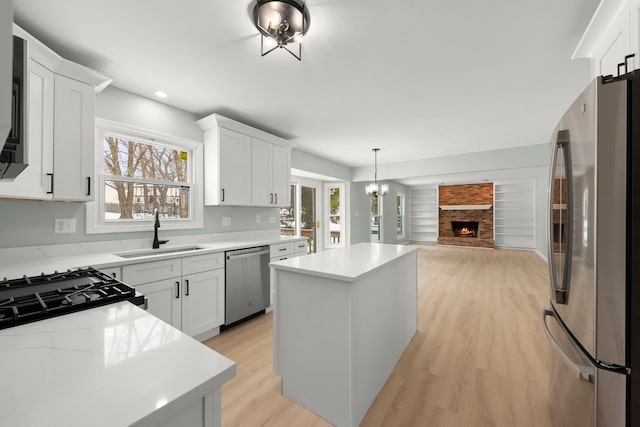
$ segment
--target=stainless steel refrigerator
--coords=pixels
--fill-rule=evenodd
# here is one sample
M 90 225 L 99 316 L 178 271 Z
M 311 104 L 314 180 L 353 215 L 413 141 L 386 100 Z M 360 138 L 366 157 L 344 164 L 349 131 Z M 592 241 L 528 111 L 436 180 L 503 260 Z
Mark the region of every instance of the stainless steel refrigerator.
M 596 78 L 576 100 L 561 119 L 552 136 L 552 158 L 550 171 L 548 236 L 551 295 L 549 307 L 543 309 L 543 326 L 553 350 L 549 387 L 553 425 L 557 427 L 601 427 L 640 426 L 640 112 L 640 71 L 613 78 Z

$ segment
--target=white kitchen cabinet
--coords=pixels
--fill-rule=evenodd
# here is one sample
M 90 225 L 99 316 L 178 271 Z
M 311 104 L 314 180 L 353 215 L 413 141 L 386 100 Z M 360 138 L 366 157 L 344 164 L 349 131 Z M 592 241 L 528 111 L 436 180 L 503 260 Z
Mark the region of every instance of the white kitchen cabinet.
M 198 125 L 204 130 L 204 153 L 205 161 L 204 188 L 206 205 L 258 206 L 280 207 L 289 205 L 290 191 L 289 187 L 290 175 L 290 144 L 283 139 L 216 114 L 213 114 L 198 121 Z
M 54 167 L 53 198 L 60 200 L 90 201 L 94 199 L 95 169 L 94 159 L 95 145 L 95 90 L 93 86 L 57 74 L 55 78 L 54 101 Z
M 224 323 L 225 303 L 224 295 L 225 277 L 225 269 L 218 269 L 184 276 L 182 277 L 183 286 L 182 313 L 182 331 L 191 336 L 195 336 L 213 329 Z
M 180 285 L 181 279 L 173 278 L 161 280 L 137 285 L 135 285 L 136 290 L 143 294 L 147 300 L 147 311 L 169 324 L 180 330 L 182 329 L 182 305 Z
M 290 193 L 290 152 L 288 149 L 256 138 L 252 138 L 252 154 L 251 158 L 252 184 L 252 205 L 257 206 L 272 206 L 281 207 L 289 205 Z
M 218 205 L 247 206 L 251 204 L 251 137 L 225 128 L 215 128 L 204 132 L 204 160 L 205 164 L 204 171 L 204 181 L 205 205 Z
M 574 52 L 572 59 L 583 58 L 588 58 L 592 60 L 592 77 L 603 75 L 616 75 L 624 73 L 624 66 L 619 68 L 619 64 L 625 63 L 625 56 L 635 53 L 635 58 L 626 59 L 628 72 L 638 68 L 640 64 L 639 26 L 640 14 L 640 0 L 603 0 L 597 9 Z
M 308 239 L 298 240 L 290 242 L 286 242 L 270 245 L 270 262 L 274 262 L 305 255 L 308 254 Z M 267 310 L 270 311 L 274 301 L 275 297 L 273 274 L 273 269 L 271 269 L 270 280 L 270 308 Z
M 95 180 L 95 93 L 108 85 L 111 80 L 87 68 L 63 59 L 19 27 L 13 24 L 13 33 L 27 41 L 28 48 L 27 127 L 27 168 L 11 182 L 0 183 L 0 196 L 43 200 L 82 201 L 93 200 Z
M 13 8 L 11 0 L 0 0 L 0 141 L 4 142 L 11 128 L 11 109 L 12 67 L 12 47 L 13 45 L 12 32 Z
M 221 252 L 126 265 L 122 267 L 122 280 L 144 294 L 147 299 L 147 311 L 191 336 L 197 336 L 204 339 L 217 334 L 219 326 L 224 323 L 225 283 L 224 254 Z
M 28 64 L 28 91 L 27 98 L 28 102 L 27 117 L 28 161 L 29 166 L 23 171 L 11 182 L 0 182 L 0 194 L 4 196 L 35 199 L 51 199 L 53 192 L 53 169 L 54 83 L 54 73 L 31 58 Z

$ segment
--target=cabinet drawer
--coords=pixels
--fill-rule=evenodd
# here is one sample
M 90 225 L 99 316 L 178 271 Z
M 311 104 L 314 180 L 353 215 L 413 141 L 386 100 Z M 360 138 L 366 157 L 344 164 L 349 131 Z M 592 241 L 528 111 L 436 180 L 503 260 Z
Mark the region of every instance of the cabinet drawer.
M 183 275 L 213 270 L 225 267 L 224 255 L 223 251 L 218 253 L 214 253 L 191 256 L 182 258 L 182 273 Z
M 297 254 L 307 254 L 308 250 L 308 240 L 303 240 L 305 241 L 296 241 L 294 244 L 294 252 Z
M 165 260 L 148 262 L 130 265 L 126 265 L 122 267 L 122 280 L 126 283 L 133 286 L 141 284 L 166 279 L 180 277 L 181 275 L 181 259 L 179 258 Z
M 286 255 L 294 254 L 294 242 L 286 242 L 288 243 L 283 243 L 272 245 L 270 247 L 270 258 L 274 258 Z

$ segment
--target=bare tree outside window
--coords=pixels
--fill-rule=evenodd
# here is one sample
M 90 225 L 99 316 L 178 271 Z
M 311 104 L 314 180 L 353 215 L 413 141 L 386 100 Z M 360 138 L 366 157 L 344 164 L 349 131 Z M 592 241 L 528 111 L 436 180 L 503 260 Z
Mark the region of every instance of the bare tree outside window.
M 105 220 L 147 220 L 153 217 L 154 209 L 158 209 L 163 218 L 189 219 L 189 199 L 190 191 L 189 174 L 189 152 L 179 150 L 158 144 L 151 144 L 105 134 L 104 145 L 104 172 L 107 177 L 105 181 Z

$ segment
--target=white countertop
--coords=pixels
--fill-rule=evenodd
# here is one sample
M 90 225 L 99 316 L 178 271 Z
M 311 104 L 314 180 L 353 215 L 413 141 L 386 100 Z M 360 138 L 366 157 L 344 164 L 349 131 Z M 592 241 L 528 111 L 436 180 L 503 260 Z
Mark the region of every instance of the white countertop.
M 16 427 L 21 426 L 126 426 L 142 419 L 157 410 L 170 412 L 181 399 L 205 388 L 216 388 L 235 376 L 235 363 L 129 302 L 122 302 L 6 329 L 0 331 L 0 425 Z
M 328 250 L 302 257 L 292 258 L 282 261 L 272 262 L 268 265 L 277 270 L 283 270 L 340 280 L 348 282 L 352 282 L 360 277 L 419 249 L 417 246 L 405 245 L 397 245 L 374 243 L 361 243 L 341 248 Z
M 43 273 L 47 274 L 56 271 L 64 271 L 71 268 L 92 266 L 102 268 L 180 257 L 193 256 L 208 253 L 293 241 L 306 240 L 305 238 L 286 236 L 280 236 L 278 230 L 270 231 L 226 233 L 203 235 L 172 236 L 168 245 L 163 245 L 160 249 L 166 249 L 174 247 L 197 246 L 204 248 L 199 250 L 169 254 L 162 254 L 133 258 L 124 258 L 114 254 L 136 250 L 151 250 L 151 239 L 137 239 L 78 243 L 72 244 L 23 247 L 0 249 L 0 280 L 5 278 L 11 279 Z

